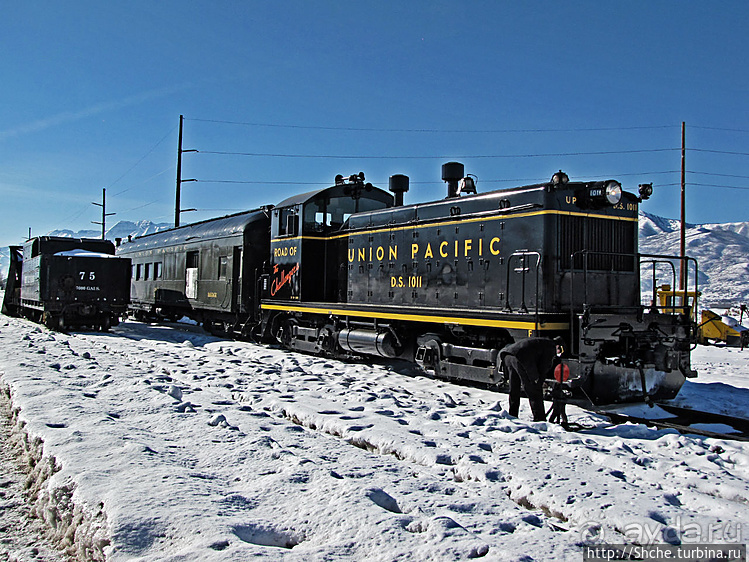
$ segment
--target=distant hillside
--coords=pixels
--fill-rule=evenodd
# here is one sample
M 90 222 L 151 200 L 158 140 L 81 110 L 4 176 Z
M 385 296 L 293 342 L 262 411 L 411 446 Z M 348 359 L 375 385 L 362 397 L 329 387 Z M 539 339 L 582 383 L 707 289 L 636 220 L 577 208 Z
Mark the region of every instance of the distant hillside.
M 126 221 L 119 221 L 106 231 L 106 238 L 113 241 L 117 238 L 126 240 L 128 236 L 136 237 L 152 233 L 171 228 L 171 223 L 154 223 L 148 220 L 143 220 L 138 222 Z M 74 231 L 67 229 L 61 230 L 54 230 L 45 234 L 48 236 L 58 236 L 76 238 L 101 238 L 101 231 L 88 229 L 78 231 Z M 0 249 L 0 280 L 4 281 L 7 275 L 9 264 L 9 250 L 6 245 Z
M 699 288 L 702 293 L 702 304 L 707 307 L 723 307 L 732 306 L 749 301 L 749 222 L 693 225 L 688 224 L 685 232 L 686 254 L 696 259 L 699 267 Z M 640 253 L 678 255 L 680 250 L 680 232 L 679 221 L 664 218 L 641 212 L 639 224 Z M 653 280 L 643 274 L 642 282 L 643 294 L 650 292 Z M 669 281 L 665 279 L 658 279 L 658 285 Z
M 687 225 L 686 236 L 686 250 L 688 255 L 697 259 L 699 266 L 699 287 L 702 292 L 702 304 L 707 307 L 723 308 L 749 302 L 749 222 Z M 668 255 L 679 255 L 679 221 L 641 212 L 639 224 L 640 253 Z M 135 237 L 170 228 L 170 224 L 144 220 L 139 222 L 119 221 L 106 232 L 107 239 Z M 101 233 L 94 230 L 84 230 L 76 232 L 68 230 L 57 230 L 47 234 L 58 236 L 83 237 L 99 237 Z M 8 266 L 8 247 L 0 248 L 0 278 L 5 278 Z M 652 290 L 652 277 L 644 274 L 642 280 L 643 299 L 647 301 Z M 656 279 L 659 285 L 672 282 L 663 273 Z
M 154 223 L 148 220 L 143 220 L 138 222 L 126 221 L 120 221 L 106 231 L 106 238 L 113 241 L 117 238 L 125 239 L 129 236 L 135 237 L 153 233 L 170 228 L 173 226 L 169 223 Z M 46 235 L 79 238 L 101 238 L 101 230 L 89 230 L 73 231 L 65 229 L 51 231 Z

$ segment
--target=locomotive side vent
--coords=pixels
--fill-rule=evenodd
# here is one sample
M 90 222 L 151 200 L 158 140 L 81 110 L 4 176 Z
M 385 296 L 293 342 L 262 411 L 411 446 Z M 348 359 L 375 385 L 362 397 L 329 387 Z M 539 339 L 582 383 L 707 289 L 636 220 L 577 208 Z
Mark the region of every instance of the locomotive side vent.
M 606 271 L 629 272 L 635 271 L 635 261 L 632 255 L 635 251 L 635 222 L 592 218 L 583 218 L 571 216 L 560 216 L 560 230 L 558 238 L 559 244 L 560 266 L 563 270 L 571 267 L 577 270 L 585 269 L 585 256 L 579 252 L 586 250 L 590 252 L 587 258 L 587 270 L 592 271 Z M 574 253 L 574 263 L 570 264 L 570 257 Z

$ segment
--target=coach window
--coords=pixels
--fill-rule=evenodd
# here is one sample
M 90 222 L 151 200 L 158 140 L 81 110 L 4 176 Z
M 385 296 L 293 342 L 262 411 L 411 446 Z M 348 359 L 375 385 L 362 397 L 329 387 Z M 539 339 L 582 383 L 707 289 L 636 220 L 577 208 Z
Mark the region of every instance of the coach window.
M 142 271 L 142 264 L 137 264 L 136 269 L 136 274 L 135 278 L 136 280 L 140 280 L 141 279 Z
M 150 279 L 151 264 L 146 262 L 144 270 L 145 271 L 144 275 L 144 279 L 148 280 L 149 279 Z
M 162 277 L 162 262 L 155 262 L 154 265 L 154 279 L 161 279 Z
M 186 269 L 197 269 L 199 260 L 199 251 L 191 251 L 186 253 Z
M 131 279 L 135 279 L 136 271 L 136 265 L 132 265 L 131 268 Z
M 224 280 L 227 278 L 228 258 L 227 256 L 219 256 L 218 275 L 218 280 Z

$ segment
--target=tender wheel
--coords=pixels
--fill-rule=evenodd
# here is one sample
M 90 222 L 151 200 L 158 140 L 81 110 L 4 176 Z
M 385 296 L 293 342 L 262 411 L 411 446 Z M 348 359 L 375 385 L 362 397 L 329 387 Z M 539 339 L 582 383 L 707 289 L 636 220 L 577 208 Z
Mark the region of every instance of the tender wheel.
M 54 315 L 50 314 L 46 316 L 44 322 L 45 326 L 51 330 L 62 332 L 65 328 L 64 320 L 61 315 Z

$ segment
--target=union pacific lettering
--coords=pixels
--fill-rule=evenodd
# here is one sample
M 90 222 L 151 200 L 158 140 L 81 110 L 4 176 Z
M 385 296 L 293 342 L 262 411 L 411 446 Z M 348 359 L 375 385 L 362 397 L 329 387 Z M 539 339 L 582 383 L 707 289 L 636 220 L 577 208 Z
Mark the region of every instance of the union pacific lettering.
M 484 257 L 488 255 L 496 256 L 500 255 L 500 237 L 493 237 L 488 242 L 481 238 L 467 238 L 460 240 L 420 243 L 411 243 L 408 251 L 412 260 L 419 259 L 445 258 L 451 257 L 456 258 Z M 348 249 L 348 259 L 349 263 L 361 262 L 384 261 L 386 258 L 393 261 L 398 260 L 399 252 L 399 244 L 384 246 L 373 246 Z

